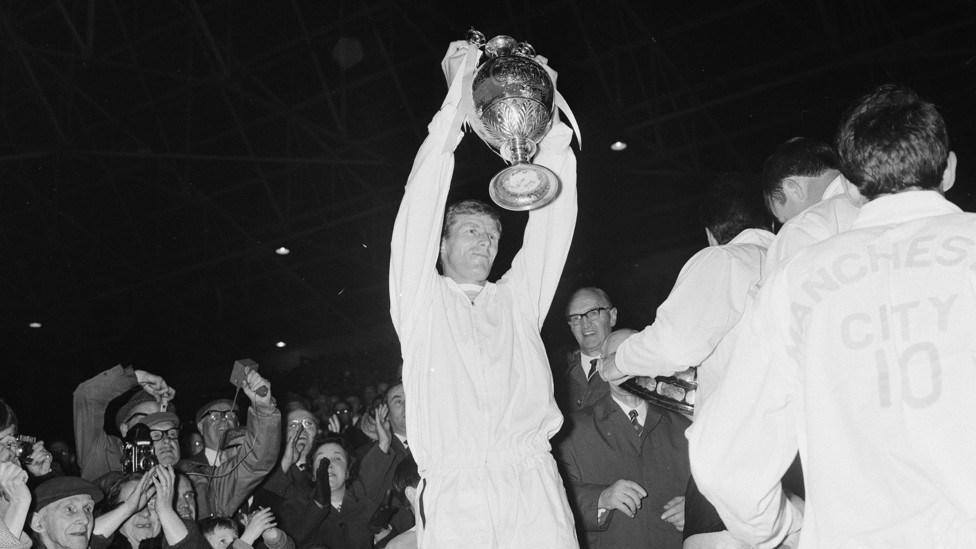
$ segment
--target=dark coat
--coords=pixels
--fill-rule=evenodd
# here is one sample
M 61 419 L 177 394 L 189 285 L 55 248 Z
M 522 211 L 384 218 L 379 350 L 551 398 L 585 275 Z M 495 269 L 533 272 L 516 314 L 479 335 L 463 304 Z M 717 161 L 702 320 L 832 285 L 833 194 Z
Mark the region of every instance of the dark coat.
M 400 463 L 409 456 L 410 452 L 396 436 L 391 434 L 392 439 L 388 453 L 382 453 L 377 443 L 371 447 L 361 462 L 359 472 L 359 478 L 368 486 L 375 486 L 377 494 L 381 497 L 385 497 L 386 491 L 392 489 L 395 470 Z M 391 519 L 390 523 L 395 529 L 397 533 L 405 532 L 414 526 L 415 521 L 413 513 L 409 508 L 394 499 L 393 504 L 399 508 Z
M 564 360 L 553 365 L 555 395 L 558 406 L 565 417 L 564 426 L 561 433 L 568 432 L 568 425 L 572 420 L 571 414 L 577 411 L 590 406 L 603 396 L 609 393 L 609 385 L 597 374 L 593 375 L 588 382 L 581 366 L 581 353 L 578 349 L 574 351 L 566 353 Z
M 690 472 L 687 441 L 683 433 L 691 423 L 681 415 L 650 405 L 644 427 L 639 438 L 627 417 L 608 392 L 590 407 L 574 413 L 571 431 L 563 437 L 557 454 L 576 519 L 582 549 L 612 548 L 618 549 L 658 547 L 681 549 L 682 534 L 660 518 L 666 503 L 673 498 L 684 495 Z M 602 491 L 619 479 L 631 480 L 642 486 L 648 493 L 634 519 L 616 511 L 610 511 L 602 525 L 598 523 L 598 501 Z

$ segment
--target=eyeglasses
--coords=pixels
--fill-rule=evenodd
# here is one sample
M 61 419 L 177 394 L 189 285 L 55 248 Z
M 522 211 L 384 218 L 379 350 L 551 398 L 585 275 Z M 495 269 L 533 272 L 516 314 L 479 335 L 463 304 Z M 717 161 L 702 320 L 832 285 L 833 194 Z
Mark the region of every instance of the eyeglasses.
M 318 426 L 312 420 L 305 418 L 307 419 L 289 421 L 288 428 L 291 429 L 297 428 L 300 426 L 306 430 L 308 430 Z
M 347 409 L 338 409 L 340 410 L 335 410 L 335 413 L 338 414 L 347 414 L 351 413 L 351 410 Z
M 580 314 L 571 314 L 566 316 L 567 322 L 571 325 L 578 325 L 584 316 L 591 322 L 597 321 L 601 316 L 601 312 L 611 309 L 611 307 L 597 307 Z
M 236 410 L 209 410 L 205 412 L 204 417 L 210 420 L 215 422 L 221 419 L 229 421 L 234 420 L 235 422 L 238 418 Z
M 173 440 L 178 440 L 179 436 L 179 430 L 175 428 L 173 428 L 166 430 L 160 430 L 150 429 L 150 437 L 152 441 L 159 441 L 166 438 Z

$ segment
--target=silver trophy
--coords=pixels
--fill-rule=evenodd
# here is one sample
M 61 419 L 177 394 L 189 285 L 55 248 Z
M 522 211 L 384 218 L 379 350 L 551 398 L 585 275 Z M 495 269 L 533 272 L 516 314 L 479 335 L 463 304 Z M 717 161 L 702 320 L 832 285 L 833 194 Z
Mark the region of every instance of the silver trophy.
M 629 378 L 621 384 L 621 387 L 653 404 L 666 409 L 684 414 L 690 418 L 693 414 L 698 390 L 697 367 L 692 367 L 671 376 L 663 376 L 657 377 L 641 376 Z
M 475 117 L 470 123 L 475 132 L 484 142 L 497 151 L 510 166 L 497 173 L 491 180 L 489 191 L 494 202 L 503 208 L 514 211 L 532 210 L 545 206 L 558 195 L 560 184 L 557 175 L 543 166 L 530 163 L 538 150 L 538 143 L 550 129 L 554 113 L 555 86 L 552 80 L 542 65 L 534 60 L 535 52 L 531 45 L 524 42 L 520 43 L 508 36 L 499 36 L 487 41 L 482 33 L 472 29 L 467 37 L 469 43 L 483 49 L 487 59 L 477 70 L 472 82 L 472 95 Z

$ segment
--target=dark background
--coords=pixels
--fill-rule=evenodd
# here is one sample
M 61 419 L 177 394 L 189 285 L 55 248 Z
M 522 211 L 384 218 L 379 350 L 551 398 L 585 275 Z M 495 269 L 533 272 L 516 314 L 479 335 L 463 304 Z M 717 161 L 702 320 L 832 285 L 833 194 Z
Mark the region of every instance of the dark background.
M 277 388 L 298 383 L 286 373 L 305 357 L 317 358 L 314 368 L 342 368 L 341 377 L 354 380 L 361 364 L 393 374 L 397 344 L 388 317 L 387 275 L 390 231 L 409 166 L 446 89 L 439 65 L 448 42 L 463 38 L 468 27 L 530 41 L 560 74 L 558 85 L 575 112 L 584 138 L 579 157 L 580 214 L 573 248 L 543 336 L 553 353 L 572 339 L 560 315 L 570 290 L 584 283 L 607 288 L 621 310 L 620 325 L 638 328 L 652 321 L 684 261 L 707 243 L 697 220 L 698 195 L 721 171 L 758 171 L 775 144 L 799 134 L 830 140 L 844 106 L 882 82 L 903 82 L 938 104 L 949 124 L 961 168 L 950 200 L 973 210 L 973 93 L 976 85 L 976 20 L 972 1 L 913 2 L 843 1 L 654 2 L 633 0 L 452 2 L 413 0 L 75 2 L 42 0 L 0 2 L 0 341 L 4 345 L 0 393 L 23 417 L 23 431 L 48 437 L 68 435 L 71 391 L 79 382 L 119 362 L 162 374 L 178 389 L 180 409 L 188 413 L 213 392 L 232 394 L 226 380 L 234 359 L 251 357 L 262 363 Z M 487 198 L 486 181 L 504 165 L 472 134 L 458 148 L 453 198 Z M 494 276 L 502 274 L 518 246 L 526 214 L 504 214 L 505 235 Z M 619 154 L 608 147 L 619 139 L 630 146 Z M 292 249 L 287 257 L 273 254 L 280 245 Z

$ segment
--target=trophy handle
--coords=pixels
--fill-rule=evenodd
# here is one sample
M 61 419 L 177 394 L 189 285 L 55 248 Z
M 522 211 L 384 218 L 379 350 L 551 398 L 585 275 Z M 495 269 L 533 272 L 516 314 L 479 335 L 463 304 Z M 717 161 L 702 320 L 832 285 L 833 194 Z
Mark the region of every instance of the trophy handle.
M 533 46 L 527 42 L 520 42 L 515 48 L 514 54 L 529 58 L 534 58 L 536 55 L 536 53 Z
M 471 27 L 467 32 L 466 39 L 470 44 L 474 45 L 479 48 L 485 45 L 487 41 L 486 36 L 482 33 Z

